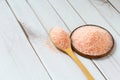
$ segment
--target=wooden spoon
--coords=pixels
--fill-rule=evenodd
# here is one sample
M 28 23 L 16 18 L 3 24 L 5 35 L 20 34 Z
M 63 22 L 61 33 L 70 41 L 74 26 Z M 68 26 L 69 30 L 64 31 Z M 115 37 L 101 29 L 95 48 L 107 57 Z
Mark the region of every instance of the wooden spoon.
M 77 62 L 76 63 L 83 72 L 87 78 L 89 80 L 94 80 L 93 76 L 92 76 L 86 68 L 78 58 L 76 57 L 71 48 L 71 42 L 69 34 L 62 29 L 57 27 L 58 28 L 55 28 L 51 29 L 50 34 L 51 41 L 52 41 L 57 48 L 66 53 L 75 61 L 73 62 Z

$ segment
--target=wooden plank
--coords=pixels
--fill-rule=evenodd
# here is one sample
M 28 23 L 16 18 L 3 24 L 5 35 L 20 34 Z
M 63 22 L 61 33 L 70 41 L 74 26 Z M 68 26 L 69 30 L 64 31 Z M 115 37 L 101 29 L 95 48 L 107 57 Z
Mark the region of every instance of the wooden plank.
M 91 3 L 98 11 L 106 20 L 117 32 L 120 36 L 120 26 L 119 28 L 120 24 L 119 25 L 120 22 L 120 15 L 115 9 L 111 7 L 109 3 L 103 3 L 102 1 L 98 1 L 90 0 Z
M 108 0 L 108 1 L 117 12 L 119 12 L 120 15 L 120 0 Z
M 48 35 L 45 31 L 49 32 L 50 29 L 54 26 L 60 26 L 64 28 L 66 30 L 68 30 L 65 25 L 60 19 L 55 12 L 51 7 L 47 1 L 43 0 L 42 1 L 36 0 L 37 1 L 30 0 L 27 5 L 26 2 L 24 0 L 18 1 L 20 2 L 13 0 L 8 0 L 9 3 L 16 15 L 19 20 L 24 24 L 24 28 L 26 31 L 29 37 L 30 41 L 34 47 L 45 66 L 52 78 L 56 80 L 74 80 L 72 79 L 78 80 L 82 78 L 82 80 L 85 80 L 85 77 L 78 67 L 76 65 L 68 56 L 57 50 L 49 40 Z M 78 59 L 80 59 L 84 62 L 86 66 L 90 66 L 89 68 L 91 71 L 91 69 L 100 74 L 96 68 L 92 63 L 91 61 L 81 57 Z M 28 5 L 30 3 L 31 5 L 29 6 L 32 6 L 37 14 L 37 15 L 39 18 L 38 20 Z M 34 36 L 29 33 L 34 33 L 32 34 L 37 35 L 41 34 L 39 39 L 39 36 L 34 37 Z M 102 78 L 101 74 L 99 77 L 102 79 Z M 43 25 L 40 24 L 41 21 Z M 43 28 L 41 27 L 44 26 Z M 45 30 L 44 29 L 45 27 Z
M 33 49 L 26 38 L 17 22 L 15 18 L 8 7 L 5 1 L 3 0 L 0 3 L 0 80 L 50 80 L 50 79 L 47 73 L 44 68 L 40 62 Z
M 115 44 L 114 49 L 112 52 L 112 55 L 110 55 L 106 57 L 96 60 L 94 60 L 95 63 L 106 77 L 108 77 L 106 78 L 112 80 L 116 79 L 114 80 L 118 80 L 120 79 L 119 72 L 120 68 L 119 70 L 120 65 L 119 64 L 119 60 L 120 56 L 119 51 L 120 45 L 119 47 L 120 43 L 120 37 L 118 35 L 106 21 L 105 19 L 104 21 L 104 19 L 95 8 L 95 7 L 92 6 L 88 0 L 76 0 L 78 1 L 73 0 L 69 0 L 68 2 L 74 9 L 78 14 L 79 12 L 79 14 L 87 23 L 96 24 L 101 26 L 105 28 L 110 31 L 113 36 L 115 40 Z

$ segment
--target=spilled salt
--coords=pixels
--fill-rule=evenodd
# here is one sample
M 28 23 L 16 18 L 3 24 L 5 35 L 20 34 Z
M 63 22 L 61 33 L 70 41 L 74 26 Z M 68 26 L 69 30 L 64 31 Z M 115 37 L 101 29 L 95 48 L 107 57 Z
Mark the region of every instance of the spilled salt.
M 47 47 L 52 51 L 57 53 L 58 52 L 59 52 L 53 45 L 50 40 L 51 39 L 46 39 L 45 42 Z

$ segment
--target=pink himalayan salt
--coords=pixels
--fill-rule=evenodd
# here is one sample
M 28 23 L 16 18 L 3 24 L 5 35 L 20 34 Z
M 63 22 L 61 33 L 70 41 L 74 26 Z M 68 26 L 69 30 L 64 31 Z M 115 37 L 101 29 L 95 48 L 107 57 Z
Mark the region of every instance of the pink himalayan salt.
M 77 29 L 73 32 L 71 37 L 72 43 L 72 44 L 74 47 L 76 49 L 80 52 L 86 55 L 97 56 L 106 54 L 110 49 L 111 51 L 111 49 L 113 45 L 113 40 L 110 34 L 105 30 L 99 27 L 91 26 L 83 26 L 85 27 L 81 27 Z
M 70 47 L 70 39 L 69 34 L 62 29 L 63 28 L 56 27 L 54 28 L 50 31 L 50 37 L 52 41 L 58 48 L 62 50 L 66 49 Z

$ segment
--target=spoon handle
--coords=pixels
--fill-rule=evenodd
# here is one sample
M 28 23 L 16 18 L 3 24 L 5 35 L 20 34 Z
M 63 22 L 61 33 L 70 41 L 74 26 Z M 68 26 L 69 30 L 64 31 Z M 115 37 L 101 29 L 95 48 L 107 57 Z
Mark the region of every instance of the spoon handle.
M 94 78 L 93 77 L 83 64 L 80 60 L 76 57 L 71 48 L 66 49 L 65 52 L 75 61 L 73 62 L 77 62 L 76 63 L 86 76 L 88 80 L 94 80 Z

